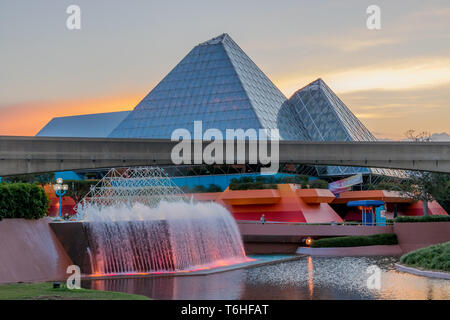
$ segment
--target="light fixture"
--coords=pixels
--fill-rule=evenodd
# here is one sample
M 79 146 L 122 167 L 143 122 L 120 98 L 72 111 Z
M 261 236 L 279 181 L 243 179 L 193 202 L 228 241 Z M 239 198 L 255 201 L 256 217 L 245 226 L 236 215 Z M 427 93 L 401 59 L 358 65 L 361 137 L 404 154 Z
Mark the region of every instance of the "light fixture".
M 62 211 L 61 213 L 62 207 L 62 197 L 67 193 L 68 189 L 68 185 L 66 184 L 63 185 L 63 179 L 58 177 L 56 181 L 57 183 L 53 185 L 53 187 L 57 196 L 59 197 L 59 216 L 61 219 L 62 215 Z
M 310 246 L 311 245 L 313 241 L 311 237 L 306 237 L 304 241 L 307 246 Z

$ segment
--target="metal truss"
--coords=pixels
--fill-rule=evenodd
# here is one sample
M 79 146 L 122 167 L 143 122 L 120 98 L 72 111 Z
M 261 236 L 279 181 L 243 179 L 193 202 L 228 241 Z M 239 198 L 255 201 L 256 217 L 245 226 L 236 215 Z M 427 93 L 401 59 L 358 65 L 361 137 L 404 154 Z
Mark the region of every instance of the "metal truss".
M 136 203 L 140 203 L 150 207 L 157 207 L 161 201 L 173 202 L 176 201 L 189 201 L 188 197 L 184 196 L 183 191 L 176 185 L 173 182 L 163 169 L 156 167 L 134 167 L 118 169 L 112 168 L 96 185 L 91 187 L 91 189 L 79 203 L 75 209 L 77 213 L 77 219 L 81 221 L 84 217 L 84 212 L 87 207 L 93 207 L 102 208 L 112 206 L 131 206 Z

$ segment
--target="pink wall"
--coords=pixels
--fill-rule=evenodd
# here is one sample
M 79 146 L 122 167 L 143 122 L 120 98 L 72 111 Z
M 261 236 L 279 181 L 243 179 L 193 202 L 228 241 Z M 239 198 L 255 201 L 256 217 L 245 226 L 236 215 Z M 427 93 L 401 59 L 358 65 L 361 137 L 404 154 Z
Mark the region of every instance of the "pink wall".
M 13 219 L 3 219 L 0 223 L 0 283 L 19 282 L 30 282 L 60 280 L 67 278 L 66 272 L 67 266 L 72 264 L 70 259 L 53 233 L 49 226 L 50 218 L 44 218 L 37 220 Z
M 375 245 L 371 246 L 347 247 L 323 248 L 319 248 L 299 247 L 296 252 L 298 254 L 305 254 L 313 256 L 378 256 L 384 255 L 391 256 L 397 256 L 402 255 L 402 249 L 397 245 Z
M 367 226 L 331 225 L 311 225 L 272 223 L 267 223 L 263 225 L 259 223 L 237 221 L 240 231 L 243 236 L 307 236 L 335 236 L 358 235 L 369 235 L 383 233 L 393 233 L 393 226 Z
M 394 232 L 396 233 L 400 246 L 405 253 L 420 248 L 429 246 L 435 244 L 450 241 L 450 222 L 416 222 L 412 223 L 394 223 Z

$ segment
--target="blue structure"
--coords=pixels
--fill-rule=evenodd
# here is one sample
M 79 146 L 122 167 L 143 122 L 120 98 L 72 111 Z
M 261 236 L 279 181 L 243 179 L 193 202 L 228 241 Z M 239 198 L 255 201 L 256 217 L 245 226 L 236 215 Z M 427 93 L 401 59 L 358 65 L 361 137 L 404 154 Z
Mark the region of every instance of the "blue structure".
M 385 204 L 383 201 L 375 200 L 359 200 L 357 201 L 349 201 L 347 204 L 348 207 L 362 207 L 361 211 L 362 215 L 362 224 L 366 226 L 386 226 Z
M 36 136 L 51 137 L 81 137 L 104 138 L 108 136 L 111 132 L 131 111 L 123 111 L 121 112 L 115 112 L 83 115 L 60 117 L 55 117 L 36 134 Z
M 239 179 L 243 177 L 251 177 L 255 178 L 261 175 L 258 173 L 246 173 L 244 174 L 233 174 L 211 175 L 192 176 L 180 177 L 172 177 L 171 179 L 177 186 L 182 187 L 186 187 L 193 188 L 196 186 L 201 185 L 207 187 L 210 185 L 215 185 L 219 186 L 224 191 L 230 184 L 232 179 Z M 275 178 L 292 177 L 296 176 L 292 174 L 278 173 L 272 176 Z

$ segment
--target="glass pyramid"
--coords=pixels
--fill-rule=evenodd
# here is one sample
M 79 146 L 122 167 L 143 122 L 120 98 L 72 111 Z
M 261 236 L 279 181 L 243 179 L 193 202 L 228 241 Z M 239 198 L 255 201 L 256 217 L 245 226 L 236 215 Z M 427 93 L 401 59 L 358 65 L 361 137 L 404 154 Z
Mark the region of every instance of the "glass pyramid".
M 202 120 L 203 130 L 210 128 L 216 128 L 225 133 L 225 129 L 272 129 L 279 128 L 281 139 L 292 140 L 310 140 L 305 128 L 286 98 L 261 70 L 252 61 L 227 34 L 223 34 L 193 48 L 174 68 L 134 109 L 110 134 L 109 137 L 126 138 L 170 138 L 173 131 L 178 128 L 184 128 L 193 133 L 193 121 Z
M 361 122 L 327 85 L 323 80 L 320 78 L 294 93 L 289 101 L 295 110 L 313 141 L 375 141 L 377 140 Z M 372 168 L 342 167 L 328 166 L 326 172 L 330 175 L 343 175 L 357 173 L 371 173 L 389 175 L 399 175 L 393 170 Z

